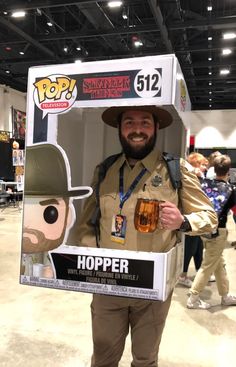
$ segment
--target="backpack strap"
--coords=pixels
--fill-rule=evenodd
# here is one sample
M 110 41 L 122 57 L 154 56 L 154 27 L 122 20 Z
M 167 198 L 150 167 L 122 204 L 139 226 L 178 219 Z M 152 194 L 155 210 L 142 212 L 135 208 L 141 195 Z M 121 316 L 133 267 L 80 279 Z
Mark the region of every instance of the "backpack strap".
M 99 203 L 99 195 L 100 185 L 101 183 L 104 179 L 108 170 L 122 154 L 123 153 L 119 153 L 108 157 L 102 162 L 99 164 L 98 181 L 97 183 L 95 192 L 96 198 L 97 203 Z
M 179 157 L 176 157 L 169 153 L 163 152 L 162 156 L 165 162 L 166 162 L 167 168 L 170 178 L 173 188 L 177 190 L 181 188 L 182 186 L 181 176 L 180 165 L 180 161 Z
M 96 205 L 95 209 L 91 218 L 91 223 L 94 227 L 95 228 L 96 242 L 97 247 L 101 247 L 99 246 L 100 230 L 100 219 L 101 215 L 100 206 L 100 200 L 99 196 L 100 186 L 101 183 L 104 179 L 108 170 L 122 154 L 123 153 L 119 153 L 114 155 L 107 157 L 104 161 L 99 164 L 98 169 L 99 167 L 98 176 L 98 181 L 96 185 L 95 192 L 96 201 Z

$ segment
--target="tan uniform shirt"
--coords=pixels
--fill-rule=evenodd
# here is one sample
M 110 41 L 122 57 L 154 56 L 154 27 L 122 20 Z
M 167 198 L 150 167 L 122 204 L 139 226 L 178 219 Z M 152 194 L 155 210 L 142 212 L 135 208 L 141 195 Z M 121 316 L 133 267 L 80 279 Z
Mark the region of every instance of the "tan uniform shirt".
M 209 200 L 201 189 L 197 176 L 189 171 L 185 161 L 181 159 L 181 173 L 182 187 L 179 192 L 172 187 L 168 173 L 166 164 L 158 150 L 153 150 L 150 154 L 140 161 L 131 169 L 123 154 L 108 170 L 105 178 L 100 185 L 100 207 L 101 211 L 100 228 L 100 247 L 115 249 L 124 249 L 138 251 L 166 252 L 175 245 L 177 236 L 177 231 L 165 230 L 158 228 L 152 233 L 141 233 L 136 230 L 134 226 L 134 215 L 136 203 L 138 198 L 143 198 L 170 201 L 180 208 L 181 211 L 188 219 L 193 230 L 187 234 L 201 234 L 207 232 L 211 232 L 217 225 L 217 217 Z M 122 165 L 124 165 L 124 193 L 126 193 L 132 183 L 144 167 L 148 170 L 138 183 L 128 200 L 124 204 L 121 214 L 127 217 L 127 226 L 125 240 L 124 244 L 116 243 L 111 240 L 111 236 L 112 220 L 113 216 L 120 213 L 119 180 L 119 172 Z M 78 245 L 85 246 L 96 246 L 96 242 L 94 233 L 94 229 L 90 222 L 96 203 L 95 193 L 87 199 L 81 218 L 78 223 L 77 231 Z M 96 169 L 92 186 L 95 190 L 98 174 L 98 169 Z M 153 184 L 153 178 L 157 175 L 160 185 L 156 187 Z

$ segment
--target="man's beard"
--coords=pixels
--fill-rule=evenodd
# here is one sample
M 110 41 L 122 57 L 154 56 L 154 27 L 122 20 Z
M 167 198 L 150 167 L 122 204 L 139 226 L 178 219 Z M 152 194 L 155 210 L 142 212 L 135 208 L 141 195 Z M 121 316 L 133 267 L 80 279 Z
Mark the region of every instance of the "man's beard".
M 128 139 L 134 137 L 142 137 L 147 138 L 147 136 L 145 133 L 135 134 L 137 133 L 132 133 L 128 135 L 127 139 L 122 136 L 119 128 L 119 137 L 121 145 L 122 145 L 123 151 L 127 158 L 131 158 L 133 159 L 140 160 L 144 158 L 152 151 L 155 146 L 156 142 L 157 133 L 155 128 L 154 134 L 147 140 L 146 141 L 144 145 L 140 146 L 133 146 L 129 143 Z
M 63 242 L 64 238 L 65 230 L 65 226 L 60 237 L 54 240 L 48 239 L 45 237 L 44 233 L 36 229 L 34 229 L 24 228 L 23 235 L 22 253 L 35 253 L 49 251 L 56 248 Z M 32 242 L 30 238 L 31 237 L 27 237 L 27 233 L 29 234 L 33 234 L 37 239 L 37 243 Z

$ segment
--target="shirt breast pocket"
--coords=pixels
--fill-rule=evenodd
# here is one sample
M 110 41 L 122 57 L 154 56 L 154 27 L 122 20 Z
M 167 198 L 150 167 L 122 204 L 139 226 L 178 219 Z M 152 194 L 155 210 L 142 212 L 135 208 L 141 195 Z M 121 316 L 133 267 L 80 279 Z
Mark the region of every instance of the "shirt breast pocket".
M 119 209 L 119 198 L 118 194 L 114 192 L 109 192 L 111 193 L 103 193 L 100 197 L 100 204 L 101 214 L 103 218 L 103 219 L 108 220 L 110 219 L 111 220 L 113 215 L 118 213 Z
M 147 184 L 145 187 L 145 191 L 142 193 L 142 197 L 147 197 L 148 199 L 152 199 L 164 201 L 176 202 L 178 195 L 177 191 L 172 188 L 173 187 L 169 185 L 169 182 L 165 182 L 161 185 L 156 187 L 151 184 Z

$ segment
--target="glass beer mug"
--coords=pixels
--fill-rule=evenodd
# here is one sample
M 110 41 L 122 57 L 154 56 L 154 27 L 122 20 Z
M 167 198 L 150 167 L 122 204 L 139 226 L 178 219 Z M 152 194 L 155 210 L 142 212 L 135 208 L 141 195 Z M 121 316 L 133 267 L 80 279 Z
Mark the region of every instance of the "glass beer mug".
M 159 214 L 159 204 L 163 201 L 146 199 L 139 198 L 137 202 L 135 210 L 134 223 L 136 230 L 143 233 L 147 233 L 154 232 L 156 229 L 158 224 Z

